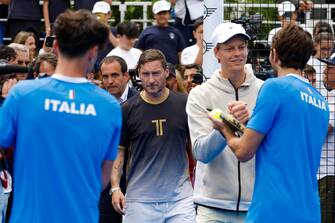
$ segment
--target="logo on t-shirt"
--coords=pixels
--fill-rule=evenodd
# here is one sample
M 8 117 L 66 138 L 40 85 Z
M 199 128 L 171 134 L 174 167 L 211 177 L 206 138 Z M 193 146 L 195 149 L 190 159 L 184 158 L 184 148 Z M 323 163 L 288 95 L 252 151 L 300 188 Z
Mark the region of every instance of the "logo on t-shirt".
M 173 33 L 169 33 L 170 40 L 171 38 L 172 40 L 175 39 L 175 34 Z
M 314 96 L 311 93 L 310 95 L 311 91 L 308 87 L 309 93 L 301 91 L 300 92 L 301 100 L 322 110 L 327 111 L 326 105 L 324 101 L 319 98 L 318 99 Z
M 77 115 L 96 116 L 96 110 L 94 105 L 92 104 L 86 104 L 82 103 L 78 104 L 75 102 L 62 101 L 60 100 L 45 98 L 44 108 L 47 112 L 48 111 L 63 113 L 67 113 Z
M 70 89 L 69 92 L 69 99 L 74 100 L 75 96 L 75 91 L 72 89 Z

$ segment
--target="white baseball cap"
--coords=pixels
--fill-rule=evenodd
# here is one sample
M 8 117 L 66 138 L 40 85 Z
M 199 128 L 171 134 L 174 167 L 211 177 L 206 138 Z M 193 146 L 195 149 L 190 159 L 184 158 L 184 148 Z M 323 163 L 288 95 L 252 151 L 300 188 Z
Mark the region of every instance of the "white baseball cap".
M 283 13 L 292 12 L 296 11 L 296 7 L 295 6 L 292 2 L 288 1 L 284 1 L 279 4 L 278 5 L 278 14 L 279 16 L 283 16 L 285 14 Z
M 160 12 L 165 11 L 169 11 L 171 7 L 171 4 L 168 2 L 164 0 L 160 0 L 162 1 L 158 1 L 153 4 L 152 11 L 154 14 L 158 14 Z
M 101 13 L 106 14 L 110 12 L 111 10 L 110 6 L 107 2 L 103 1 L 99 1 L 95 3 L 93 7 L 92 13 Z
M 212 35 L 212 42 L 215 48 L 219 43 L 224 43 L 226 42 L 233 37 L 237 35 L 241 36 L 247 40 L 249 40 L 251 39 L 249 35 L 247 34 L 245 30 L 241 24 L 232 23 L 230 22 L 226 22 L 228 23 L 223 23 L 217 26 L 214 31 Z

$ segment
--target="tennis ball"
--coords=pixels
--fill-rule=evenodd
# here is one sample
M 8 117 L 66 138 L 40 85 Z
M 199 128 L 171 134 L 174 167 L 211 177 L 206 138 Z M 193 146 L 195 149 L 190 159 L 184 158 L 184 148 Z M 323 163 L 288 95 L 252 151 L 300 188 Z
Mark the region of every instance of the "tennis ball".
M 222 112 L 220 109 L 213 109 L 209 114 L 212 118 L 220 121 L 222 120 L 221 116 Z

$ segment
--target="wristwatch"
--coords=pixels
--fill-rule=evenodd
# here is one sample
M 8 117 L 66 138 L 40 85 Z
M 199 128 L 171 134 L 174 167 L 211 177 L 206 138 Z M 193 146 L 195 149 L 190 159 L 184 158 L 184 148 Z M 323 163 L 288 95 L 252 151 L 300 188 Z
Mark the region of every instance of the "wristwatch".
M 112 196 L 112 193 L 118 190 L 122 190 L 121 189 L 120 187 L 113 187 L 115 188 L 111 188 L 109 191 L 109 195 Z

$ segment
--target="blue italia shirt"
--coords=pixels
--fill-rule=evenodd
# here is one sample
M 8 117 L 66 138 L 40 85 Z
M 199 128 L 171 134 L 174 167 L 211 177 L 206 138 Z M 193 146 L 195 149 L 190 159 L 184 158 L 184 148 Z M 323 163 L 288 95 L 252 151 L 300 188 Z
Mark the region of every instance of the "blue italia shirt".
M 10 223 L 43 223 L 47 222 L 64 223 L 85 222 L 89 223 L 98 222 L 98 202 L 101 189 L 101 176 L 103 160 L 112 160 L 116 158 L 122 120 L 119 103 L 105 91 L 82 78 L 67 78 L 61 75 L 56 75 L 50 78 L 28 81 L 22 81 L 13 88 L 0 110 L 0 147 L 15 146 L 14 161 L 14 199 Z
M 320 161 L 321 149 L 325 139 L 327 132 L 329 113 L 328 105 L 322 96 L 304 79 L 295 75 L 289 75 L 283 77 L 267 80 L 262 87 L 259 93 L 252 117 L 247 127 L 263 134 L 264 138 L 256 154 L 256 175 L 254 191 L 251 205 L 248 212 L 246 222 L 251 223 L 274 223 L 278 222 L 293 223 L 301 222 L 306 223 L 315 223 L 320 222 L 320 207 L 316 174 Z

